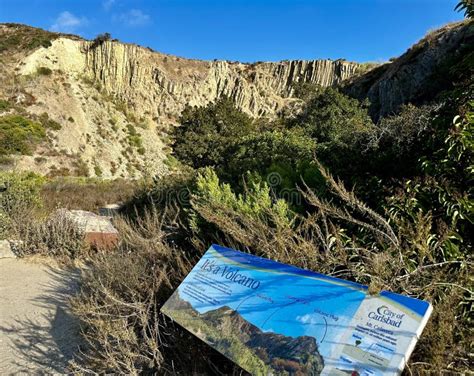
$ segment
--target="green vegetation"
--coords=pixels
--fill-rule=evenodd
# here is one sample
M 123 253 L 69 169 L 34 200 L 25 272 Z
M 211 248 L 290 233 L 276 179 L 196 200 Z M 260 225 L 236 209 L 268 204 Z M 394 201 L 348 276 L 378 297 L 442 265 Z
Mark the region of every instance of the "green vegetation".
M 462 0 L 456 5 L 455 10 L 456 10 L 460 12 L 464 12 L 465 17 L 468 18 L 474 18 L 474 2 L 471 0 Z
M 143 155 L 145 152 L 145 150 L 143 146 L 142 141 L 141 135 L 137 132 L 135 127 L 131 124 L 127 124 L 127 130 L 128 134 L 127 139 L 128 143 L 133 147 L 136 148 L 138 153 Z
M 174 152 L 178 159 L 196 168 L 208 166 L 220 167 L 224 165 L 229 155 L 229 147 L 233 145 L 240 137 L 247 135 L 255 129 L 251 118 L 235 108 L 231 100 L 224 98 L 214 104 L 201 108 L 186 108 L 183 112 L 180 121 L 181 127 L 176 128 L 176 142 L 174 148 Z
M 359 135 L 365 136 L 374 126 L 367 112 L 368 103 L 361 104 L 355 99 L 350 98 L 341 93 L 336 89 L 330 88 L 325 89 L 315 90 L 315 93 L 309 96 L 307 104 L 301 114 L 297 116 L 295 120 L 290 122 L 290 127 L 301 127 L 307 135 L 315 140 L 323 147 L 329 147 L 330 144 L 339 142 L 348 143 L 354 138 L 359 137 Z
M 36 72 L 38 75 L 49 76 L 52 74 L 52 70 L 50 68 L 44 67 L 38 67 L 36 71 Z
M 49 129 L 56 130 L 56 131 L 61 129 L 62 127 L 59 123 L 49 118 L 49 115 L 45 112 L 39 116 L 39 120 L 43 126 L 44 128 Z
M 32 153 L 36 145 L 45 138 L 46 134 L 44 127 L 40 124 L 25 118 L 19 115 L 9 115 L 0 117 L 0 156 L 3 156 L 13 154 L 20 154 L 27 155 Z
M 94 167 L 94 171 L 95 175 L 99 177 L 102 176 L 103 171 L 102 170 L 99 165 L 96 164 Z
M 2 112 L 7 110 L 11 107 L 9 101 L 1 99 L 0 100 L 0 111 L 2 111 Z
M 21 49 L 32 50 L 41 47 L 47 48 L 51 46 L 52 40 L 56 39 L 59 35 L 44 30 L 28 27 L 23 25 L 6 23 L 5 25 L 12 30 L 2 35 L 0 42 L 0 52 L 11 50 L 23 50 Z
M 9 214 L 11 214 L 20 207 L 38 207 L 42 205 L 40 194 L 41 188 L 45 181 L 45 179 L 33 173 L 26 173 L 0 172 L 0 186 L 4 186 L 6 188 L 5 192 L 0 193 L 0 209 Z

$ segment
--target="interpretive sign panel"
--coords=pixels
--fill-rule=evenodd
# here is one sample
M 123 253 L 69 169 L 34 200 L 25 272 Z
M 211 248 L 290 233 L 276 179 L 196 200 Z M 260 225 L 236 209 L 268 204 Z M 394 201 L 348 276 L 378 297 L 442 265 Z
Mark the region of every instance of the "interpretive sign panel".
M 213 245 L 205 254 L 162 308 L 162 312 L 253 375 L 293 375 L 297 374 L 314 375 L 393 375 L 401 372 L 427 321 L 432 309 L 427 302 L 384 291 L 376 296 L 369 295 L 366 286 L 326 276 L 219 246 Z

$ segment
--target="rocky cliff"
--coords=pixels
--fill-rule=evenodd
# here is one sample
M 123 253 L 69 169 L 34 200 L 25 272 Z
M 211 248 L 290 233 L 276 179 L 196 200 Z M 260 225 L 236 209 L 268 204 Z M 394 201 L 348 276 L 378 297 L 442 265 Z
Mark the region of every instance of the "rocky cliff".
M 356 74 L 360 68 L 360 64 L 339 60 L 284 61 L 275 63 L 266 62 L 250 64 L 225 61 L 209 61 L 191 60 L 169 55 L 162 54 L 140 46 L 112 41 L 105 41 L 99 44 L 88 41 L 76 40 L 62 37 L 53 41 L 50 47 L 37 50 L 25 58 L 20 64 L 22 74 L 30 74 L 42 66 L 55 70 L 63 70 L 69 74 L 75 74 L 89 80 L 97 87 L 117 101 L 121 101 L 134 110 L 164 121 L 177 118 L 186 105 L 204 105 L 224 95 L 233 99 L 238 107 L 252 116 L 273 116 L 292 100 L 291 96 L 296 83 L 307 82 L 328 86 L 338 84 Z
M 224 61 L 206 61 L 190 60 L 158 53 L 137 46 L 108 41 L 94 47 L 90 42 L 83 42 L 80 47 L 83 52 L 85 70 L 97 82 L 102 84 L 106 92 L 132 105 L 136 110 L 148 111 L 154 116 L 169 118 L 176 118 L 186 105 L 203 105 L 224 95 L 233 99 L 238 107 L 253 116 L 272 116 L 282 109 L 291 95 L 296 82 L 310 82 L 325 86 L 337 84 L 354 75 L 359 68 L 359 64 L 338 60 L 287 61 L 275 63 L 263 63 L 247 64 Z
M 0 99 L 6 98 L 35 116 L 46 114 L 61 125 L 61 130 L 50 134 L 49 142 L 41 146 L 33 156 L 14 157 L 14 169 L 33 169 L 41 173 L 57 173 L 81 170 L 93 175 L 108 177 L 138 177 L 148 173 L 166 173 L 164 161 L 169 150 L 166 140 L 169 127 L 177 124 L 177 119 L 186 105 L 202 106 L 224 95 L 233 99 L 239 108 L 253 117 L 274 117 L 281 111 L 297 105 L 300 101 L 292 96 L 296 83 L 309 82 L 327 86 L 339 84 L 358 73 L 362 65 L 341 60 L 327 60 L 264 62 L 249 64 L 225 61 L 203 61 L 186 59 L 156 52 L 136 45 L 110 41 L 96 43 L 68 35 L 54 34 L 22 25 L 0 24 L 0 35 L 7 47 L 3 52 L 0 44 L 0 57 L 6 62 L 0 69 L 3 75 Z
M 18 111 L 34 117 L 47 116 L 61 126 L 54 131 L 48 131 L 48 139 L 30 156 L 13 156 L 7 165 L 0 157 L 0 169 L 33 170 L 45 174 L 85 174 L 113 178 L 117 177 L 134 178 L 149 174 L 166 174 L 166 159 L 169 154 L 168 133 L 170 127 L 175 125 L 184 106 L 202 106 L 224 95 L 233 99 L 239 108 L 253 117 L 276 117 L 281 111 L 286 113 L 296 110 L 301 103 L 293 94 L 297 83 L 314 83 L 324 86 L 341 85 L 348 94 L 359 99 L 369 99 L 374 119 L 396 112 L 405 102 L 421 103 L 434 97 L 444 90 L 455 88 L 462 79 L 472 83 L 474 74 L 474 22 L 466 21 L 446 26 L 429 34 L 400 57 L 362 74 L 366 66 L 342 60 L 327 60 L 264 62 L 249 64 L 235 62 L 191 60 L 160 53 L 136 45 L 110 41 L 97 42 L 87 41 L 75 36 L 52 33 L 22 25 L 0 23 L 0 100 L 6 100 L 15 105 Z M 0 109 L 0 116 L 5 115 L 5 110 Z
M 345 89 L 348 94 L 362 100 L 366 98 L 371 102 L 371 113 L 375 119 L 398 112 L 401 105 L 409 103 L 421 103 L 434 99 L 440 92 L 458 87 L 472 85 L 474 74 L 474 21 L 464 21 L 451 24 L 431 32 L 410 48 L 402 55 L 391 62 L 382 65 L 365 74 L 348 81 L 345 85 Z

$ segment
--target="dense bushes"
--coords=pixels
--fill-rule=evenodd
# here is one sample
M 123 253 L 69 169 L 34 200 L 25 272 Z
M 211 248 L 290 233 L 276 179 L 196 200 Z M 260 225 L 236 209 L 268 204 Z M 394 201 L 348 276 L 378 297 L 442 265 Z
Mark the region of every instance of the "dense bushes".
M 214 242 L 305 268 L 369 285 L 372 292 L 385 289 L 429 300 L 434 306 L 434 312 L 408 366 L 414 375 L 432 371 L 469 369 L 471 363 L 469 352 L 469 314 L 472 304 L 471 259 L 473 146 L 472 137 L 472 111 L 462 110 L 462 118 L 457 118 L 453 127 L 449 125 L 442 105 L 406 106 L 401 112 L 374 125 L 368 120 L 365 107 L 332 90 L 325 94 L 320 88 L 307 94 L 309 108 L 297 118 L 283 121 L 276 130 L 260 122 L 247 123 L 247 135 L 225 128 L 227 112 L 212 105 L 205 109 L 187 109 L 186 121 L 176 137 L 176 156 L 197 170 L 157 180 L 155 186 L 141 194 L 132 206 L 138 209 L 130 228 L 143 234 L 142 242 L 133 241 L 133 251 L 145 249 L 150 239 L 165 241 L 161 246 L 176 247 L 176 259 L 184 255 L 192 261 Z M 108 292 L 101 297 L 90 290 L 75 303 L 104 306 L 104 296 L 123 293 L 112 285 L 113 278 L 106 278 Z M 158 210 L 163 233 L 156 237 L 143 222 L 146 210 Z M 159 350 L 163 358 L 148 371 L 165 373 L 174 357 Z M 375 211 L 344 186 L 362 182 L 357 191 L 374 202 Z M 194 364 L 184 372 L 206 373 L 209 364 L 217 360 L 208 353 L 208 364 Z M 135 349 L 149 343 L 160 349 L 158 342 L 133 337 Z M 159 307 L 179 281 L 177 277 L 165 294 L 153 302 Z M 101 346 L 112 346 L 105 339 L 97 345 L 95 356 L 108 356 Z M 96 276 L 111 274 L 105 260 L 95 271 Z M 93 332 L 108 327 L 101 317 L 99 322 L 89 323 Z M 132 305 L 127 315 L 141 316 L 142 308 Z M 219 360 L 213 367 L 220 373 L 230 364 Z M 287 186 L 298 196 L 284 196 L 281 190 Z M 135 320 L 134 333 L 140 332 L 143 324 Z M 240 116 L 235 108 L 227 107 L 234 119 Z M 137 358 L 129 368 L 143 369 Z M 124 306 L 136 299 L 130 296 L 119 303 Z M 210 135 L 199 130 L 199 124 L 214 132 Z M 187 335 L 173 328 L 176 339 Z M 192 351 L 204 351 L 204 347 L 195 343 Z M 325 121 L 329 122 L 329 131 L 318 127 Z M 214 149 L 206 150 L 207 142 L 211 137 Z M 345 184 L 333 178 L 331 172 L 344 179 Z M 324 162 L 325 167 L 314 160 L 314 154 Z M 113 356 L 132 352 L 127 348 Z M 349 118 L 348 129 L 344 125 L 343 118 Z M 325 106 L 332 106 L 334 110 L 321 111 Z M 148 322 L 155 322 L 150 313 Z M 130 262 L 123 256 L 122 263 Z M 194 116 L 202 122 L 193 122 Z
M 474 219 L 473 214 L 474 149 L 474 103 L 472 103 L 471 108 L 462 119 L 459 115 L 455 118 L 449 134 L 442 145 L 431 154 L 421 157 L 419 161 L 420 169 L 423 174 L 411 180 L 407 180 L 394 196 L 388 197 L 389 209 L 391 213 L 413 221 L 420 215 L 430 215 L 437 220 L 433 225 L 434 232 L 431 242 L 437 242 L 442 260 L 451 260 L 466 256 L 472 251 L 472 242 L 470 234 L 473 230 Z
M 162 230 L 162 214 L 153 211 L 145 214 L 137 222 L 119 221 L 117 225 L 123 237 L 120 247 L 115 253 L 100 254 L 91 261 L 84 275 L 81 292 L 72 302 L 73 312 L 82 320 L 87 346 L 76 362 L 76 370 L 89 373 L 150 374 L 211 374 L 217 367 L 225 374 L 231 374 L 232 364 L 196 338 L 180 329 L 158 311 L 187 273 L 196 259 L 196 253 L 183 252 L 167 243 L 168 233 Z
M 305 105 L 303 111 L 293 120 L 289 122 L 290 127 L 301 127 L 307 135 L 317 141 L 318 144 L 324 144 L 341 141 L 347 143 L 359 133 L 365 133 L 371 130 L 374 126 L 368 114 L 367 103 L 362 104 L 357 100 L 349 97 L 332 88 L 321 89 L 313 94 Z
M 412 221 L 387 213 L 389 220 L 373 211 L 320 167 L 331 196 L 324 201 L 308 188 L 300 192 L 313 209 L 311 215 L 292 213 L 285 203 L 274 199 L 265 184 L 250 185 L 241 195 L 235 193 L 229 185 L 221 183 L 214 172 L 208 168 L 198 175 L 187 216 L 193 225 L 191 231 L 188 224 L 157 211 L 143 213 L 133 222 L 126 221 L 119 227 L 124 239 L 117 253 L 98 256 L 88 271 L 82 292 L 74 301 L 74 311 L 86 324 L 86 336 L 90 344 L 79 366 L 83 370 L 92 369 L 97 372 L 152 373 L 182 372 L 188 374 L 232 373 L 232 365 L 200 342 L 168 321 L 157 312 L 199 256 L 213 241 L 279 261 L 369 285 L 372 293 L 385 289 L 426 299 L 433 303 L 435 310 L 408 366 L 413 374 L 421 374 L 430 370 L 461 370 L 469 367 L 469 316 L 471 300 L 469 275 L 472 264 L 469 259 L 448 260 L 439 251 L 439 244 L 433 241 L 433 218 L 430 213 L 419 213 Z M 178 249 L 174 240 L 176 233 L 188 234 L 188 241 Z
M 0 240 L 11 234 L 16 220 L 24 220 L 29 210 L 33 210 L 40 207 L 42 203 L 40 197 L 40 190 L 43 183 L 44 179 L 39 176 L 32 173 L 26 173 L 20 174 L 16 173 L 0 172 Z
M 227 151 L 229 147 L 235 143 L 238 139 L 247 135 L 255 129 L 251 118 L 236 108 L 231 100 L 227 98 L 224 98 L 206 107 L 198 108 L 186 108 L 183 113 L 180 119 L 181 126 L 176 128 L 175 137 L 174 153 L 183 162 L 196 168 L 208 166 L 213 166 L 218 167 L 223 166 L 226 161 L 230 156 Z

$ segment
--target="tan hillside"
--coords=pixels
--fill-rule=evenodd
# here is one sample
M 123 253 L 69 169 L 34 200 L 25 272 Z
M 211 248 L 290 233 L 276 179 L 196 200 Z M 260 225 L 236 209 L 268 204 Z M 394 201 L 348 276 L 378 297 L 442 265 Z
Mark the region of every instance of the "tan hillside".
M 274 63 L 260 63 L 248 64 L 224 61 L 209 61 L 191 60 L 159 53 L 139 46 L 112 41 L 96 43 L 73 36 L 53 33 L 21 25 L 3 24 L 0 28 L 0 48 L 2 84 L 0 88 L 0 99 L 6 99 L 17 108 L 4 110 L 3 114 L 23 111 L 29 116 L 46 117 L 60 124 L 61 130 L 49 129 L 45 140 L 30 155 L 16 156 L 3 162 L 3 169 L 32 170 L 44 174 L 90 174 L 109 178 L 118 177 L 136 178 L 146 174 L 163 174 L 166 170 L 165 160 L 169 150 L 167 132 L 186 105 L 197 106 L 204 105 L 224 95 L 232 98 L 240 109 L 255 117 L 273 117 L 283 110 L 291 110 L 299 101 L 291 96 L 296 82 L 309 82 L 327 86 L 338 84 L 362 71 L 363 65 L 342 60 L 285 61 Z

